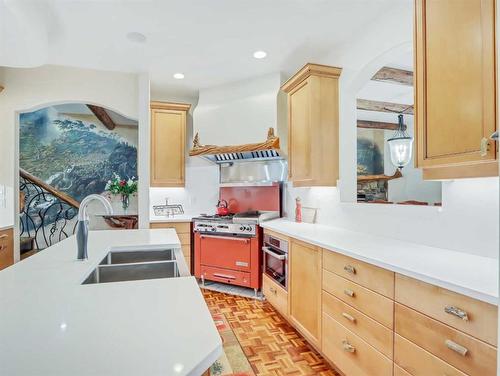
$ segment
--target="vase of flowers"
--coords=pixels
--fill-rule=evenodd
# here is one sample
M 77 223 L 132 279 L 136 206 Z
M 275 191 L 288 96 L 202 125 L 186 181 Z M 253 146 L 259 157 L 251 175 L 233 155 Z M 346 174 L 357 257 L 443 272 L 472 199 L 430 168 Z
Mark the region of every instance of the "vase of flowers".
M 130 195 L 135 194 L 138 188 L 138 180 L 134 177 L 127 179 L 122 179 L 119 175 L 115 173 L 112 179 L 107 182 L 105 189 L 107 191 L 114 195 L 121 195 L 121 199 L 122 207 L 125 213 L 126 213 L 130 204 Z

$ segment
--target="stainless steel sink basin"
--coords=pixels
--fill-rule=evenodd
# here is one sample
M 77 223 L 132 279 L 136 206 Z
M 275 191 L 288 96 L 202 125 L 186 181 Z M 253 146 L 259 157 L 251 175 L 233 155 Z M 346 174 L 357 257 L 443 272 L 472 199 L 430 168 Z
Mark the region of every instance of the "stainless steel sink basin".
M 126 281 L 141 280 L 161 278 L 174 278 L 180 276 L 178 266 L 176 261 L 167 261 L 163 262 L 138 263 L 134 264 L 108 265 L 100 265 L 95 269 L 91 273 L 83 282 L 82 284 L 89 284 L 113 282 Z
M 99 264 L 85 279 L 82 283 L 83 285 L 113 282 L 126 281 L 142 280 L 164 278 L 172 278 L 191 275 L 186 264 L 180 248 L 175 249 L 159 250 L 152 249 L 140 250 L 130 250 L 110 251 Z
M 150 250 L 146 251 L 112 251 L 101 261 L 100 265 L 126 264 L 133 263 L 149 262 L 160 261 L 171 261 L 175 260 L 175 258 L 173 250 Z

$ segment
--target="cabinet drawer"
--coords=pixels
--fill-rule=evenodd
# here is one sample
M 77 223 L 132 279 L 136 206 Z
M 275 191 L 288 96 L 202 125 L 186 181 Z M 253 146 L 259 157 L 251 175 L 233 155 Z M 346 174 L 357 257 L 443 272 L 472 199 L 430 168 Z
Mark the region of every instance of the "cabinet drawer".
M 347 279 L 357 283 L 392 299 L 394 298 L 394 273 L 390 271 L 369 264 L 338 253 L 326 250 L 323 250 L 323 268 L 335 273 Z
M 497 345 L 497 307 L 433 285 L 429 284 L 404 276 L 397 274 L 396 277 L 395 292 L 396 300 L 401 303 L 442 322 L 495 346 Z
M 487 376 L 496 374 L 496 348 L 448 326 L 404 306 L 396 303 L 395 312 L 395 329 L 397 333 L 462 371 L 472 375 L 480 375 Z
M 383 354 L 392 359 L 393 355 L 393 332 L 389 329 L 357 310 L 327 292 L 323 291 L 322 302 L 323 312 L 330 316 L 374 347 Z
M 6 268 L 14 263 L 13 254 L 13 231 L 14 230 L 10 229 L 0 231 L 0 270 Z
M 413 376 L 428 376 L 435 375 L 458 376 L 467 376 L 467 375 L 423 349 L 395 333 L 395 338 L 394 355 L 395 363 Z
M 264 295 L 270 304 L 279 311 L 282 315 L 287 316 L 288 299 L 288 295 L 286 291 L 267 276 L 263 273 L 262 280 L 262 291 Z
M 389 299 L 362 286 L 341 277 L 327 270 L 323 270 L 323 289 L 334 296 L 364 313 L 390 329 L 393 329 L 393 322 L 394 302 Z
M 237 284 L 235 285 L 250 287 L 251 278 L 250 273 L 219 268 L 215 267 L 201 266 L 201 275 L 204 279 L 209 280 L 221 282 L 229 284 Z
M 343 326 L 327 314 L 323 312 L 323 318 L 322 351 L 345 375 L 352 376 L 371 376 L 375 375 L 380 376 L 392 376 L 393 364 L 391 360 L 380 353 L 362 339 Z
M 150 227 L 151 229 L 164 228 L 174 228 L 178 234 L 185 233 L 190 233 L 191 231 L 191 223 L 189 222 L 161 222 L 157 223 L 150 223 Z

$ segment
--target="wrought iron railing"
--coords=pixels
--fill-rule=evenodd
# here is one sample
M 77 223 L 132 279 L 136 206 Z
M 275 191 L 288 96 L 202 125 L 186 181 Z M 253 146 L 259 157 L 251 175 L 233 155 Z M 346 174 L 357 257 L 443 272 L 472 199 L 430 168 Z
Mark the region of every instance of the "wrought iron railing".
M 38 250 L 44 249 L 74 234 L 76 228 L 79 203 L 75 200 L 42 181 L 36 177 L 21 169 L 20 172 L 20 207 L 21 211 L 20 220 L 20 235 L 21 239 L 25 238 L 32 239 L 34 244 L 34 248 Z

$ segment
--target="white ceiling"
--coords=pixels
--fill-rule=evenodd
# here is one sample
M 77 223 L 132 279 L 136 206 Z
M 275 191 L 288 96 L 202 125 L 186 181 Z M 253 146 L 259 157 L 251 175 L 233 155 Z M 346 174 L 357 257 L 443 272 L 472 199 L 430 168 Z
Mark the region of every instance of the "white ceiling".
M 188 95 L 195 95 L 199 89 L 278 71 L 289 74 L 308 61 L 321 62 L 322 57 L 334 51 L 339 52 L 349 48 L 350 41 L 370 32 L 370 28 L 379 18 L 398 7 L 412 7 L 412 0 L 135 0 L 83 1 L 79 0 L 0 0 L 0 66 L 31 66 L 51 64 L 131 72 L 150 71 L 153 89 L 163 89 Z M 130 32 L 141 32 L 148 38 L 145 44 L 130 42 L 125 35 Z M 255 50 L 265 50 L 268 54 L 267 59 L 257 60 L 251 56 Z M 179 81 L 171 78 L 174 72 L 183 72 L 186 79 Z

